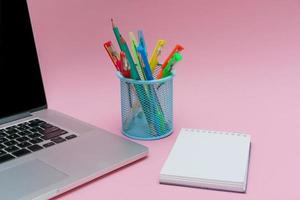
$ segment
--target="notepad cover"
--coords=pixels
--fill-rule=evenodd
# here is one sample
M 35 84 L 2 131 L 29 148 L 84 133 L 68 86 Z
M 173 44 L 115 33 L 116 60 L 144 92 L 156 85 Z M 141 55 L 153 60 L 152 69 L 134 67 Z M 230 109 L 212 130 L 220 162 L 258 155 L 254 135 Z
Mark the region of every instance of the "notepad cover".
M 231 132 L 209 131 L 193 129 L 181 129 L 173 148 L 168 157 L 160 173 L 160 182 L 162 183 L 182 185 L 207 188 L 245 192 L 246 188 L 247 179 L 250 144 L 250 136 L 246 134 Z

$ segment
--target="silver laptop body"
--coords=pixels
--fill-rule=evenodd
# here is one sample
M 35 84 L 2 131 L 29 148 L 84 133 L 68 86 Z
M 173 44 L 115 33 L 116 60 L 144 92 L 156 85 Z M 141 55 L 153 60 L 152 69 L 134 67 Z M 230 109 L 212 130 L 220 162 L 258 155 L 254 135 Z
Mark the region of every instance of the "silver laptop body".
M 76 119 L 56 111 L 47 109 L 46 101 L 43 101 L 44 96 L 42 82 L 41 83 L 41 103 L 36 106 L 24 111 L 24 109 L 16 110 L 15 108 L 21 105 L 34 102 L 39 96 L 31 97 L 27 96 L 17 99 L 9 98 L 17 92 L 12 92 L 14 86 L 4 83 L 17 80 L 7 74 L 3 74 L 5 80 L 0 81 L 1 87 L 0 108 L 0 132 L 2 129 L 4 134 L 0 135 L 0 139 L 4 143 L 0 143 L 0 198 L 5 200 L 26 199 L 47 199 L 51 198 L 112 171 L 147 156 L 148 149 L 144 146 L 138 144 Z M 23 124 L 29 124 L 37 119 L 65 131 L 63 135 L 37 143 L 31 146 L 37 145 L 43 148 L 32 151 L 29 147 L 25 147 L 26 155 L 15 154 L 16 151 L 8 152 L 14 149 L 9 146 L 7 141 L 9 137 L 13 138 L 17 149 L 21 143 L 22 131 L 17 129 Z M 11 17 L 29 18 L 28 9 L 25 0 L 12 1 L 0 0 L 0 15 L 1 25 L 7 26 Z M 1 50 L 3 46 L 6 53 L 0 55 L 0 73 L 6 73 L 10 69 L 14 68 L 18 61 L 9 58 L 10 51 L 10 47 L 15 45 L 11 41 L 3 40 L 12 34 L 5 31 L 11 29 L 7 29 L 1 33 Z M 41 79 L 36 53 L 35 46 L 31 53 L 33 57 L 33 61 L 38 72 L 34 75 L 37 79 Z M 8 127 L 17 127 L 13 137 L 9 135 L 6 131 L 12 130 Z M 19 26 L 27 25 L 30 30 L 29 32 L 32 36 L 31 24 L 28 22 Z M 16 155 L 13 159 L 5 160 L 6 157 Z M 55 143 L 47 148 L 46 143 Z M 27 43 L 19 48 L 26 48 Z M 29 55 L 21 62 L 24 63 Z M 18 53 L 14 49 L 14 56 Z M 42 134 L 39 138 L 46 138 Z M 28 64 L 21 68 L 26 68 Z M 4 29 L 0 27 L 1 32 Z M 22 152 L 20 147 L 18 151 Z M 28 137 L 32 136 L 32 132 Z M 31 139 L 28 141 L 35 141 Z

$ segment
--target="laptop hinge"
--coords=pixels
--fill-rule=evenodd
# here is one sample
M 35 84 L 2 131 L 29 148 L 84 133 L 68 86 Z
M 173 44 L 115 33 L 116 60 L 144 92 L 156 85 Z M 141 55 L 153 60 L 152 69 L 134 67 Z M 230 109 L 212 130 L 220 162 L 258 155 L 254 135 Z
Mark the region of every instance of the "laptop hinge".
M 32 116 L 30 113 L 31 112 L 23 112 L 25 113 L 20 113 L 16 115 L 11 116 L 1 119 L 0 120 L 0 125 L 11 122 L 17 120 L 24 118 L 26 118 Z

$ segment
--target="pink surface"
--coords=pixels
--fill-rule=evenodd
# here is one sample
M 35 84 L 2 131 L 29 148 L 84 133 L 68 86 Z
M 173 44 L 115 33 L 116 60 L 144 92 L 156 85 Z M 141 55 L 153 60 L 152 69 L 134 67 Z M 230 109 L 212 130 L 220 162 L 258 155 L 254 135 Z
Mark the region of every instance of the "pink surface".
M 131 31 L 143 28 L 149 48 L 151 52 L 157 39 L 165 38 L 168 42 L 163 58 L 175 44 L 179 43 L 185 46 L 184 59 L 178 66 L 174 84 L 174 99 L 175 131 L 170 137 L 158 141 L 138 142 L 150 147 L 150 154 L 148 158 L 56 198 L 61 200 L 94 199 L 210 199 L 230 200 L 235 199 L 300 199 L 299 182 L 300 156 L 300 100 L 300 38 L 300 2 L 296 0 L 261 0 L 247 1 L 231 0 L 225 1 L 219 0 L 153 1 L 140 1 L 136 0 L 126 1 L 116 0 L 112 1 L 88 0 L 29 0 L 31 12 L 49 107 L 71 115 L 120 135 L 120 106 L 119 83 L 114 73 L 114 68 L 101 45 L 107 40 L 115 40 L 111 30 L 110 18 L 114 17 L 124 35 Z M 182 127 L 216 130 L 229 130 L 245 132 L 252 135 L 252 150 L 247 193 L 243 194 L 163 185 L 158 184 L 159 172 L 179 132 Z

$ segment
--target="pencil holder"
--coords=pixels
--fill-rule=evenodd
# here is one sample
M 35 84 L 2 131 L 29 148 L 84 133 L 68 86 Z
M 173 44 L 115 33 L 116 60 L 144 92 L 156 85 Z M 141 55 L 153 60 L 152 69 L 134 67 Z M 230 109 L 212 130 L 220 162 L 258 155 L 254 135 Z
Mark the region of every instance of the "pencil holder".
M 126 136 L 130 138 L 142 140 L 153 140 L 162 138 L 170 135 L 173 131 L 173 80 L 174 74 L 163 79 L 147 81 L 129 79 L 125 78 L 119 73 L 116 74 L 120 80 L 121 92 L 121 102 L 122 124 L 122 133 Z

